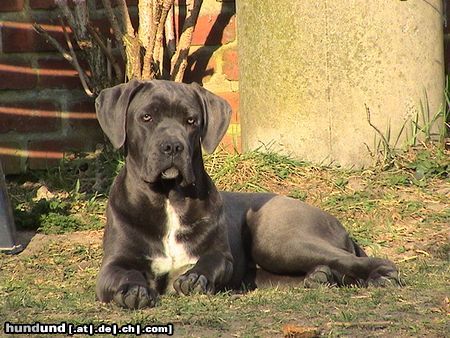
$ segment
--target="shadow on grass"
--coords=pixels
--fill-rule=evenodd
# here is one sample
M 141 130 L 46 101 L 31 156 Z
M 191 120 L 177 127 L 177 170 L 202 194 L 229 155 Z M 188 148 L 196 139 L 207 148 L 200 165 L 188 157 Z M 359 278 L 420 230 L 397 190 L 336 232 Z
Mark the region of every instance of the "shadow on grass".
M 102 218 L 110 185 L 120 169 L 123 165 L 123 155 L 107 147 L 98 150 L 93 154 L 77 154 L 71 155 L 61 161 L 59 166 L 41 171 L 30 171 L 24 175 L 7 176 L 8 188 L 11 199 L 15 221 L 18 231 L 35 231 L 47 234 L 58 234 L 89 229 L 93 230 L 103 228 Z

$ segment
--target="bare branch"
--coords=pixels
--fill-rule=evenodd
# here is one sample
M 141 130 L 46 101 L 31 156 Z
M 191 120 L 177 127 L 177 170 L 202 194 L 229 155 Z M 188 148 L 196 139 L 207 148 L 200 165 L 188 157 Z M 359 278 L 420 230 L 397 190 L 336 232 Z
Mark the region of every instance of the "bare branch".
M 138 35 L 142 45 L 146 50 L 149 44 L 153 20 L 153 0 L 139 0 L 138 5 L 139 18 L 139 22 Z
M 114 69 L 115 75 L 116 73 L 116 78 L 118 81 L 122 81 L 123 77 L 123 73 L 116 59 L 112 53 L 110 48 L 107 47 L 103 42 L 98 34 L 93 27 L 89 24 L 87 27 L 88 32 L 89 32 L 109 61 Z
M 108 58 L 106 68 L 108 81 L 111 82 L 112 80 L 112 63 L 111 63 Z M 108 53 L 112 53 L 111 41 L 112 40 L 108 38 L 107 40 L 107 44 L 106 46 Z M 117 77 L 117 74 L 116 75 Z
M 109 21 L 111 25 L 113 32 L 113 34 L 118 44 L 121 55 L 124 60 L 126 60 L 126 53 L 125 53 L 123 37 L 124 35 L 121 29 L 113 10 L 111 4 L 110 0 L 102 0 L 103 5 L 106 11 L 106 14 Z
M 135 35 L 134 29 L 131 20 L 126 2 L 126 0 L 119 0 L 118 8 L 123 21 L 126 32 L 127 35 L 134 37 Z
M 161 52 L 164 33 L 164 29 L 167 17 L 169 12 L 173 5 L 174 1 L 175 0 L 164 0 L 162 5 L 162 9 L 161 16 L 158 23 L 155 39 L 154 54 L 154 58 L 155 62 L 159 63 L 159 72 L 162 73 L 162 61 L 160 58 Z
M 148 37 L 149 38 L 148 43 L 146 47 L 146 51 L 144 56 L 143 65 L 142 77 L 146 79 L 150 79 L 154 78 L 153 68 L 152 68 L 154 61 L 154 57 L 153 57 L 157 31 L 161 17 L 162 9 L 162 0 L 154 0 L 152 14 L 153 12 L 152 23 L 150 27 L 150 33 Z
M 89 79 L 88 77 L 82 68 L 79 63 L 75 52 L 71 41 L 66 29 L 65 24 L 61 18 L 61 24 L 66 41 L 69 48 L 69 50 L 73 60 L 73 65 L 77 71 L 83 87 L 87 95 L 91 97 L 94 97 L 95 95 L 90 88 L 89 83 Z
M 48 42 L 55 47 L 66 60 L 72 64 L 73 64 L 73 59 L 69 52 L 54 38 L 40 25 L 34 22 L 33 27 L 37 33 L 43 36 L 46 40 Z
M 171 66 L 171 79 L 177 82 L 181 82 L 183 78 L 185 70 L 187 66 L 187 59 L 190 47 L 192 40 L 193 31 L 197 21 L 200 10 L 203 0 L 194 0 L 193 7 L 190 14 L 186 19 L 183 26 L 183 30 L 179 40 L 179 43 L 176 52 L 172 58 Z
M 169 77 L 176 81 L 181 83 L 187 64 L 187 60 L 194 30 L 203 0 L 188 0 L 187 17 L 184 23 L 181 35 L 177 46 L 174 30 L 174 0 L 139 0 L 139 29 L 135 31 L 131 19 L 126 0 L 116 0 L 118 6 L 113 9 L 111 4 L 112 0 L 102 0 L 106 15 L 112 28 L 114 39 L 117 43 L 122 57 L 126 63 L 126 76 L 118 61 L 118 56 L 112 52 L 110 39 L 107 44 L 104 37 L 89 23 L 88 0 L 72 0 L 76 7 L 70 8 L 68 0 L 55 0 L 65 21 L 73 32 L 73 36 L 68 34 L 66 26 L 62 23 L 64 36 L 67 43 L 67 47 L 52 37 L 39 25 L 35 25 L 35 30 L 44 36 L 73 66 L 77 71 L 84 89 L 89 96 L 93 96 L 99 89 L 127 78 L 150 79 L 161 76 Z M 91 73 L 82 69 L 73 46 L 80 47 L 88 63 Z M 169 64 L 166 68 L 165 60 L 169 60 Z
M 55 0 L 55 3 L 61 11 L 62 14 L 71 28 L 76 26 L 76 21 L 69 7 L 68 2 L 67 0 Z
M 76 25 L 73 27 L 69 21 L 69 25 L 76 31 L 77 36 L 77 41 L 80 45 L 80 40 L 88 40 L 90 36 L 89 35 L 87 30 L 87 26 L 89 23 L 89 15 L 86 0 L 76 0 L 74 8 Z M 89 46 L 89 42 L 87 41 L 88 45 L 86 47 L 90 48 L 93 45 Z M 83 45 L 79 47 L 83 49 Z
M 176 50 L 176 43 L 174 27 L 174 10 L 173 6 L 172 6 L 168 14 L 165 25 L 165 34 L 167 51 L 167 55 L 171 58 L 175 52 Z
M 136 36 L 131 20 L 126 2 L 125 0 L 118 0 L 119 15 L 122 20 L 122 24 L 125 30 L 125 31 L 122 37 L 122 42 L 125 46 L 125 50 L 127 67 L 127 77 L 130 78 L 134 77 L 141 78 L 141 67 L 140 44 L 139 40 Z
M 84 89 L 87 95 L 92 97 L 95 94 L 89 89 L 88 83 L 87 76 L 82 69 L 79 64 L 74 51 L 64 23 L 62 21 L 63 32 L 69 47 L 69 52 L 54 38 L 44 29 L 43 29 L 41 25 L 37 24 L 33 24 L 33 28 L 40 34 L 44 36 L 48 42 L 54 46 L 62 55 L 67 61 L 71 63 L 73 67 L 77 70 L 79 77 L 82 83 Z

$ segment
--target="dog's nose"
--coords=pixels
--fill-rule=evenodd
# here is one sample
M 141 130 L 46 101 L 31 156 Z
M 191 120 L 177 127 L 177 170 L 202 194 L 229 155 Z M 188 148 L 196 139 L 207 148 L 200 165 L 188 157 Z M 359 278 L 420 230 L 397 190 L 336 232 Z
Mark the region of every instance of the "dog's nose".
M 160 144 L 160 150 L 162 154 L 169 155 L 176 155 L 180 153 L 184 150 L 184 146 L 179 142 L 164 142 Z

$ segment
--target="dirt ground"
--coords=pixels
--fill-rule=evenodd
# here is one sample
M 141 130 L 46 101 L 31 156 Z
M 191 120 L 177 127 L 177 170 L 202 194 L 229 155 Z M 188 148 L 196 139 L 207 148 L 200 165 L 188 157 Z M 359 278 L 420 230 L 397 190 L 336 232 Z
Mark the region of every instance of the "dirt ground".
M 102 304 L 96 301 L 94 295 L 95 282 L 102 256 L 102 229 L 80 231 L 71 229 L 59 229 L 57 222 L 46 229 L 58 229 L 65 233 L 60 234 L 44 233 L 46 230 L 20 231 L 18 235 L 26 250 L 15 256 L 0 255 L 0 322 L 45 323 L 71 322 L 75 325 L 110 323 L 150 325 L 172 323 L 177 337 L 274 337 L 303 332 L 299 337 L 317 336 L 346 337 L 450 337 L 450 291 L 450 182 L 448 176 L 434 176 L 418 182 L 410 170 L 402 168 L 385 172 L 371 170 L 353 171 L 317 167 L 295 163 L 266 161 L 262 164 L 251 158 L 238 161 L 225 171 L 223 162 L 205 162 L 220 189 L 244 191 L 273 191 L 294 197 L 320 207 L 337 216 L 355 239 L 369 254 L 392 259 L 400 269 L 403 287 L 369 288 L 347 288 L 321 287 L 317 289 L 306 289 L 301 285 L 286 288 L 277 286 L 241 294 L 224 293 L 212 296 L 199 295 L 190 297 L 162 296 L 157 308 L 134 311 L 127 311 L 110 304 Z M 11 188 L 14 201 L 22 201 L 27 193 L 35 199 L 37 190 L 44 184 L 55 197 L 62 193 L 58 203 L 70 197 L 71 193 L 41 180 L 34 184 L 20 182 L 12 183 Z M 87 214 L 99 214 L 99 222 L 104 222 L 104 197 L 96 206 L 83 201 L 92 198 L 91 194 L 81 197 L 78 192 L 70 214 L 85 219 Z

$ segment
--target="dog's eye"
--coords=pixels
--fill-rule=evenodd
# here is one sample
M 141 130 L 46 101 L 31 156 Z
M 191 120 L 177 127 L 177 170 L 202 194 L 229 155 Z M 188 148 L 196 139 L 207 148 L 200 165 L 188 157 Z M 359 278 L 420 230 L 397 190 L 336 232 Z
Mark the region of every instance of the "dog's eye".
M 186 124 L 193 125 L 196 123 L 196 119 L 192 117 L 188 118 L 186 122 L 188 123 Z
M 149 122 L 153 120 L 151 115 L 146 113 L 146 115 L 145 113 L 142 117 L 142 120 L 145 122 Z

